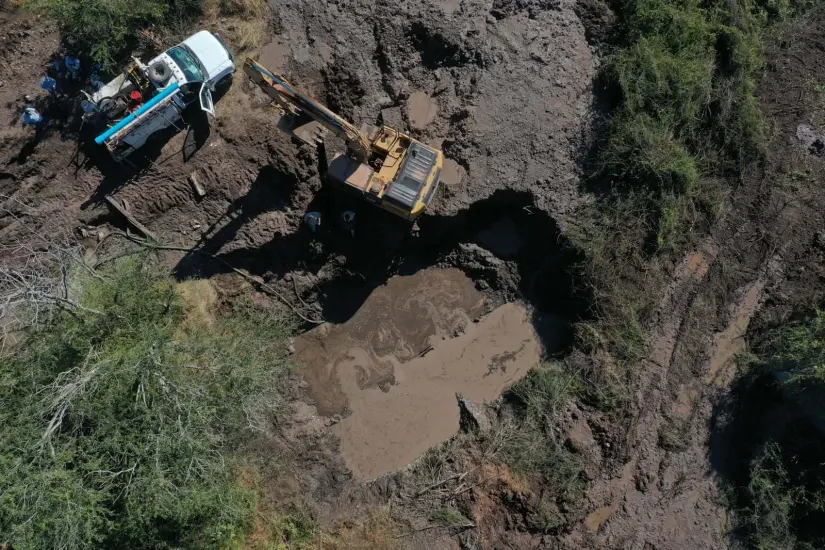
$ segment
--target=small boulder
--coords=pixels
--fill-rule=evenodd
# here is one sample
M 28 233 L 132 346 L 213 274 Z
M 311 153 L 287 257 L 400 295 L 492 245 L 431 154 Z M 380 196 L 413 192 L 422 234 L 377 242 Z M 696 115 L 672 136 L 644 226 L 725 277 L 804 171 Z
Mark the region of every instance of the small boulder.
M 493 424 L 486 405 L 473 403 L 467 400 L 460 394 L 456 394 L 457 399 L 460 411 L 460 430 L 466 433 L 484 433 L 492 430 Z
M 825 230 L 820 230 L 815 233 L 814 243 L 818 248 L 825 249 Z

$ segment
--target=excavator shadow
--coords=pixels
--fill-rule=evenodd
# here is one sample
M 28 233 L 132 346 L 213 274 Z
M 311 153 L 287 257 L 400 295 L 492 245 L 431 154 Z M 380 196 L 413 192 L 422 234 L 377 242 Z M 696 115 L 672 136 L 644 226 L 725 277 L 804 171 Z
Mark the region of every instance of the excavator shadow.
M 289 197 L 297 184 L 297 177 L 293 173 L 277 171 L 272 165 L 267 165 L 260 170 L 249 191 L 231 203 L 224 214 L 203 232 L 204 237 L 193 247 L 196 252 L 192 252 L 183 257 L 175 268 L 176 275 L 182 279 L 195 276 L 204 277 L 227 271 L 226 267 L 217 262 L 204 260 L 204 255 L 199 252 L 217 255 L 227 245 L 238 239 L 238 234 L 250 221 L 267 212 L 286 209 L 289 203 Z M 281 235 L 276 234 L 273 240 L 262 247 L 254 249 L 239 248 L 220 256 L 236 267 L 248 270 L 250 273 L 262 275 L 266 272 L 266 266 L 272 262 L 272 255 L 277 253 L 272 249 L 281 239 Z M 299 247 L 298 242 L 290 246 Z M 294 238 L 298 235 L 291 235 L 287 238 Z
M 564 240 L 554 220 L 536 208 L 531 194 L 503 190 L 451 216 L 428 214 L 419 219 L 420 233 L 413 234 L 411 224 L 347 194 L 325 187 L 308 208 L 322 213 L 322 224 L 314 234 L 304 223 L 296 232 L 278 235 L 261 247 L 239 247 L 218 256 L 226 262 L 291 291 L 301 288 L 300 300 L 318 305 L 324 318 L 331 323 L 343 323 L 354 315 L 373 291 L 396 275 L 408 275 L 430 267 L 456 267 L 462 270 L 497 303 L 521 299 L 531 304 L 535 312 L 534 324 L 549 354 L 564 353 L 572 340 L 572 323 L 590 316 L 591 297 L 578 281 L 576 266 L 582 261 L 577 251 Z M 177 275 L 182 278 L 194 276 L 204 277 L 228 271 L 226 265 L 205 259 L 202 254 L 190 254 L 177 265 Z M 250 215 L 242 213 L 199 248 L 214 255 L 231 240 Z M 357 226 L 353 237 L 340 215 L 346 208 L 356 211 Z M 317 280 L 317 285 L 287 284 L 282 278 L 287 275 L 300 281 L 304 277 Z

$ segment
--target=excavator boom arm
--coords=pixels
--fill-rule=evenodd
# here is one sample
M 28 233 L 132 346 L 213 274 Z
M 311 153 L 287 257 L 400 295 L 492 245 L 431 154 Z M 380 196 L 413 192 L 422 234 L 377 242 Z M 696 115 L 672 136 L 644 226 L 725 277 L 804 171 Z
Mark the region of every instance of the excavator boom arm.
M 244 71 L 261 89 L 274 99 L 280 102 L 285 102 L 307 115 L 331 131 L 346 142 L 351 153 L 360 163 L 367 163 L 370 152 L 370 145 L 368 141 L 356 127 L 314 99 L 298 90 L 287 81 L 283 76 L 275 74 L 251 59 L 247 59 L 244 64 Z

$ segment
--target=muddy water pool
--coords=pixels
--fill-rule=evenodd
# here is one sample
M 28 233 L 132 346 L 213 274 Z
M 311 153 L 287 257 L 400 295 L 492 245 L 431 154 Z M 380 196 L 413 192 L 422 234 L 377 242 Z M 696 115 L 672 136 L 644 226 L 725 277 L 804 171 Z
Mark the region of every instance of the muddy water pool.
M 395 277 L 374 291 L 351 319 L 340 325 L 327 324 L 301 336 L 295 343 L 296 355 L 320 415 L 344 417 L 332 429 L 341 439 L 341 452 L 356 477 L 370 479 L 408 464 L 430 447 L 452 436 L 458 430 L 459 416 L 456 392 L 475 402 L 490 401 L 522 377 L 540 360 L 542 350 L 527 308 L 517 303 L 506 304 L 483 316 L 483 297 L 460 270 L 431 268 L 412 275 Z

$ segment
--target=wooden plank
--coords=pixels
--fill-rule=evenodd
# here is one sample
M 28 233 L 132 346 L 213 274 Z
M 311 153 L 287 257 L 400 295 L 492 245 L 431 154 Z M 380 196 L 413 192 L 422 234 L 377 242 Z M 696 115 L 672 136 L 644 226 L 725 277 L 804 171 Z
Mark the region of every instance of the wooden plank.
M 196 194 L 199 198 L 203 198 L 206 194 L 205 190 L 200 183 L 196 172 L 193 172 L 189 177 L 190 182 Z
M 153 240 L 157 240 L 154 234 L 138 221 L 130 214 L 127 211 L 120 203 L 117 199 L 109 195 L 105 196 L 105 198 L 108 203 L 123 216 L 139 231 L 147 237 Z

